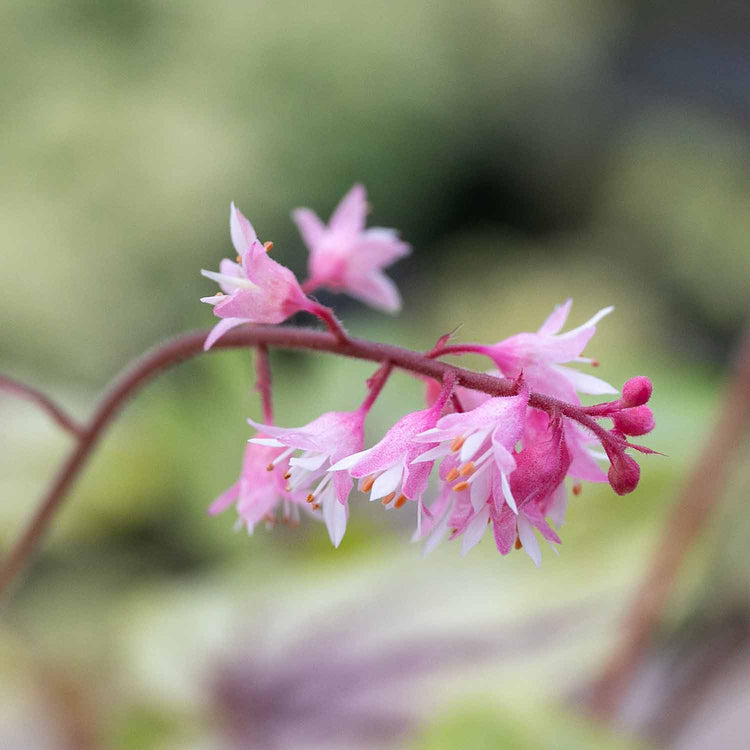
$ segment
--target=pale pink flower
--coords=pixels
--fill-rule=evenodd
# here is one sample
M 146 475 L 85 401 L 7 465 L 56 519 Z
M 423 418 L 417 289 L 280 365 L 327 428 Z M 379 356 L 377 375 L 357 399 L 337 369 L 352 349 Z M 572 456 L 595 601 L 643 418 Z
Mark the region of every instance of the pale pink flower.
M 261 521 L 273 524 L 278 519 L 277 510 L 281 510 L 280 521 L 295 524 L 299 521 L 300 507 L 307 507 L 303 495 L 287 492 L 282 475 L 288 465 L 282 451 L 276 448 L 252 443 L 248 443 L 245 449 L 240 478 L 213 502 L 207 511 L 212 515 L 219 514 L 235 503 L 238 516 L 238 527 L 245 527 L 251 535 L 256 524 Z M 266 471 L 268 465 L 278 465 L 281 473 Z M 259 432 L 258 437 L 264 437 Z
M 310 278 L 305 285 L 306 290 L 322 286 L 335 291 L 343 291 L 374 307 L 393 313 L 399 310 L 401 305 L 400 296 L 395 285 L 381 270 L 410 252 L 410 246 L 399 239 L 395 230 L 382 228 L 365 229 L 365 221 L 368 208 L 366 192 L 362 185 L 356 184 L 339 203 L 326 226 L 312 210 L 305 208 L 295 209 L 292 216 L 310 252 L 308 267 Z
M 341 459 L 362 448 L 364 441 L 364 420 L 368 409 L 362 408 L 352 412 L 331 412 L 325 413 L 305 426 L 297 428 L 283 428 L 259 424 L 251 420 L 247 421 L 270 437 L 258 437 L 251 439 L 251 443 L 285 449 L 279 456 L 290 463 L 288 470 L 280 472 L 285 480 L 288 491 L 303 494 L 313 509 L 322 508 L 322 512 L 332 543 L 338 548 L 345 532 L 348 515 L 347 500 L 354 483 L 346 472 L 337 470 L 331 466 Z
M 436 425 L 453 388 L 453 380 L 444 384 L 439 398 L 427 409 L 405 415 L 389 429 L 383 438 L 373 447 L 346 457 L 331 467 L 330 471 L 348 471 L 350 476 L 362 480 L 359 486 L 362 491 L 370 493 L 370 501 L 379 499 L 388 507 L 401 507 L 407 500 L 418 501 L 418 523 L 421 524 L 422 503 L 421 498 L 426 489 L 433 462 L 412 463 L 428 446 L 415 441 L 415 437 Z
M 579 403 L 576 391 L 591 394 L 618 393 L 610 384 L 589 374 L 567 367 L 562 364 L 571 362 L 595 364 L 594 360 L 580 355 L 596 331 L 596 322 L 613 311 L 613 307 L 604 308 L 582 325 L 565 333 L 560 333 L 571 308 L 572 300 L 568 299 L 565 303 L 556 307 L 536 333 L 519 333 L 493 345 L 463 344 L 444 347 L 443 353 L 480 353 L 492 359 L 504 376 L 517 379 L 521 374 L 531 390 L 575 404 Z
M 225 258 L 221 262 L 219 272 L 201 270 L 203 275 L 219 283 L 222 293 L 200 300 L 214 306 L 214 314 L 222 319 L 213 329 L 207 338 L 204 347 L 207 351 L 225 332 L 242 323 L 281 323 L 292 315 L 302 310 L 315 314 L 318 306 L 304 294 L 292 271 L 270 258 L 266 249 L 259 241 L 252 225 L 232 203 L 230 210 L 230 226 L 232 241 L 240 259 L 240 264 Z
M 489 398 L 471 411 L 449 414 L 441 418 L 435 427 L 424 432 L 414 439 L 418 442 L 429 442 L 438 444 L 416 458 L 414 462 L 432 461 L 453 454 L 457 458 L 455 466 L 449 461 L 448 481 L 459 480 L 457 487 L 468 489 L 472 504 L 478 510 L 485 503 L 492 484 L 492 467 L 496 467 L 503 495 L 512 509 L 516 507 L 508 479 L 516 467 L 513 451 L 515 445 L 523 435 L 529 391 L 523 384 L 518 394 L 514 396 Z
M 565 507 L 565 491 L 563 480 L 570 466 L 570 456 L 568 452 L 561 418 L 556 417 L 542 430 L 540 419 L 524 430 L 522 450 L 514 455 L 516 467 L 510 476 L 510 489 L 516 505 L 509 504 L 503 488 L 500 469 L 494 464 L 489 467 L 491 482 L 483 488 L 482 496 L 469 494 L 459 484 L 452 487 L 452 496 L 445 491 L 448 484 L 456 479 L 450 471 L 446 476 L 441 465 L 441 477 L 445 479 L 442 493 L 430 509 L 433 518 L 425 552 L 437 545 L 448 531 L 452 530 L 451 539 L 462 535 L 462 555 L 466 553 L 480 541 L 491 522 L 497 548 L 503 554 L 507 554 L 515 546 L 524 548 L 537 566 L 541 561 L 541 552 L 533 529 L 537 529 L 547 541 L 560 544 L 560 539 L 544 518 L 547 517 L 558 525 L 563 522 Z M 452 454 L 442 462 L 455 469 L 458 460 Z

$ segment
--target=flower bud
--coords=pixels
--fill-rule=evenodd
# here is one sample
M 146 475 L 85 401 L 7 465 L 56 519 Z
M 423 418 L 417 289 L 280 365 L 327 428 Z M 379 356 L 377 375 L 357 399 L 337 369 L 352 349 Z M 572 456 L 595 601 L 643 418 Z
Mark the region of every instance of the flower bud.
M 646 434 L 654 429 L 654 419 L 652 411 L 648 406 L 644 405 L 621 410 L 613 415 L 614 427 L 625 435 L 638 436 Z
M 640 406 L 648 402 L 651 396 L 653 387 L 649 378 L 645 376 L 638 376 L 628 380 L 624 385 L 622 391 L 622 401 L 624 405 L 632 407 Z M 630 433 L 633 434 L 642 434 L 640 433 Z
M 608 479 L 611 486 L 618 495 L 624 495 L 633 491 L 638 485 L 640 474 L 640 468 L 636 461 L 626 454 L 622 453 L 614 456 L 608 473 Z

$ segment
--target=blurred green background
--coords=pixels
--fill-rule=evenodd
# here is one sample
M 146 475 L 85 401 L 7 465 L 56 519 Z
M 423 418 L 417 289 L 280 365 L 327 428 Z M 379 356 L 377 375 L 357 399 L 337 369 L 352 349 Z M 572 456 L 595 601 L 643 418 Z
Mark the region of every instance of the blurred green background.
M 621 611 L 649 562 L 666 512 L 712 423 L 732 346 L 747 314 L 750 273 L 750 62 L 746 48 L 750 11 L 741 3 L 574 0 L 404 0 L 390 3 L 109 0 L 6 0 L 0 7 L 0 225 L 3 229 L 0 370 L 46 388 L 81 418 L 90 413 L 97 394 L 127 361 L 167 335 L 213 323 L 210 309 L 197 301 L 215 287 L 198 273 L 229 254 L 228 205 L 234 199 L 282 261 L 303 275 L 307 254 L 288 215 L 291 208 L 308 205 L 325 217 L 355 180 L 367 185 L 376 225 L 398 227 L 415 252 L 391 270 L 406 300 L 400 318 L 381 316 L 346 298 L 326 295 L 353 333 L 422 349 L 459 324 L 462 339 L 491 342 L 538 326 L 555 304 L 573 296 L 572 326 L 614 303 L 587 352 L 603 362 L 597 374 L 618 386 L 631 374 L 652 376 L 657 427 L 647 443 L 668 455 L 642 458 L 643 483 L 634 495 L 619 499 L 606 487 L 587 486 L 571 506 L 559 558 L 547 553 L 541 571 L 520 553 L 502 559 L 487 540 L 465 558 L 449 543 L 425 559 L 409 541 L 411 511 L 385 513 L 354 496 L 350 526 L 339 551 L 316 524 L 233 535 L 231 513 L 208 519 L 204 509 L 237 475 L 249 416 L 259 417 L 250 352 L 223 352 L 192 361 L 149 385 L 111 430 L 59 516 L 36 564 L 3 610 L 0 626 L 0 746 L 4 748 L 449 747 L 565 748 L 638 747 L 671 680 L 671 665 L 739 621 L 740 685 L 750 671 L 750 584 L 744 554 L 750 535 L 743 504 L 750 478 L 746 469 L 734 473 L 726 502 L 684 572 L 652 666 L 623 731 L 608 731 L 582 716 L 578 697 L 612 647 Z M 29 405 L 0 394 L 0 537 L 6 549 L 27 518 L 70 442 Z M 322 356 L 272 353 L 278 423 L 301 425 L 324 410 L 354 408 L 372 367 Z M 654 733 L 677 747 L 741 747 L 749 715 L 720 672 L 672 726 Z M 422 402 L 419 383 L 397 374 L 372 415 L 370 437 Z

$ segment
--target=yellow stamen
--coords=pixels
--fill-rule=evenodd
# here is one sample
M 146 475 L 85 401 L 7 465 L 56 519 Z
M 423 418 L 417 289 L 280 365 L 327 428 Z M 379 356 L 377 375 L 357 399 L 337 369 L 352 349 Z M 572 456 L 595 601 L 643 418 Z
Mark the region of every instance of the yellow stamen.
M 473 461 L 469 461 L 460 468 L 459 472 L 461 476 L 467 476 L 472 474 L 475 469 L 475 465 Z
M 401 494 L 395 502 L 394 505 L 395 508 L 401 508 L 407 501 L 407 497 L 403 494 Z
M 268 253 L 269 252 L 273 249 L 274 245 L 274 243 L 270 241 L 266 241 L 264 244 L 265 251 Z
M 464 443 L 466 439 L 462 436 L 457 436 L 453 441 L 450 446 L 452 452 L 456 452 L 460 450 Z
M 375 481 L 375 477 L 371 475 L 365 478 L 362 483 L 361 490 L 362 492 L 366 493 L 370 491 Z
M 389 504 L 394 498 L 395 496 L 395 492 L 393 492 L 389 494 L 382 498 L 381 502 L 384 506 Z
M 463 481 L 458 483 L 453 487 L 454 491 L 459 492 L 466 490 L 469 486 L 469 484 L 467 481 Z
M 459 471 L 455 468 L 452 468 L 446 477 L 446 481 L 451 482 L 456 479 L 459 475 Z

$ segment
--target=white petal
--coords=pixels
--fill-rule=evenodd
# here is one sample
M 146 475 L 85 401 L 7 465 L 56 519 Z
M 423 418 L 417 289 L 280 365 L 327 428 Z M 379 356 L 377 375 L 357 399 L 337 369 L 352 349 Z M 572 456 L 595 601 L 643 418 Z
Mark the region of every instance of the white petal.
M 512 493 L 508 479 L 505 473 L 501 472 L 501 483 L 504 497 L 508 505 L 515 514 L 518 514 L 518 511 L 516 503 Z
M 551 365 L 552 368 L 564 376 L 574 387 L 579 392 L 593 395 L 610 394 L 616 394 L 619 392 L 614 387 L 605 381 L 592 375 L 580 372 L 571 368 L 559 365 Z
M 561 483 L 553 494 L 553 498 L 547 510 L 547 518 L 551 521 L 558 527 L 563 525 L 565 520 L 565 515 L 567 503 L 567 492 L 564 483 Z
M 340 460 L 330 467 L 329 467 L 328 471 L 334 471 L 347 470 L 352 467 L 370 453 L 372 449 L 371 448 L 348 456 Z
M 338 547 L 345 533 L 347 521 L 347 508 L 337 500 L 332 485 L 324 491 L 322 498 L 324 520 L 331 540 L 334 546 Z
M 479 430 L 468 436 L 464 442 L 460 450 L 460 461 L 465 462 L 473 457 L 484 441 L 489 433 L 489 430 Z
M 305 452 L 302 456 L 291 458 L 289 462 L 291 466 L 298 466 L 309 471 L 313 471 L 321 467 L 328 457 L 326 453 L 317 453 Z
M 432 461 L 447 455 L 451 452 L 450 446 L 446 444 L 441 444 L 429 450 L 415 458 L 411 463 L 417 463 L 421 462 Z
M 224 284 L 233 288 L 242 289 L 253 289 L 260 290 L 259 286 L 255 284 L 245 277 L 231 276 L 217 272 L 201 269 L 201 274 L 206 277 L 218 283 Z
M 423 556 L 427 556 L 433 549 L 435 549 L 445 537 L 449 524 L 450 516 L 453 506 L 453 501 L 448 505 L 443 515 L 431 532 L 425 544 L 423 552 Z
M 283 443 L 274 438 L 250 438 L 248 442 L 260 445 L 272 447 L 285 447 Z
M 404 468 L 403 461 L 399 460 L 376 478 L 373 484 L 370 496 L 371 501 L 385 497 L 395 490 L 399 485 L 402 479 Z
M 491 481 L 492 475 L 490 469 L 483 466 L 483 469 L 470 484 L 470 497 L 472 506 L 475 511 L 479 511 L 486 503 L 488 499 L 491 487 Z
M 541 564 L 541 550 L 532 525 L 528 521 L 523 515 L 519 515 L 517 521 L 518 535 L 525 551 L 530 557 L 538 568 Z
M 461 555 L 464 555 L 480 541 L 488 525 L 489 513 L 489 508 L 485 506 L 468 525 L 463 535 Z

